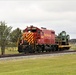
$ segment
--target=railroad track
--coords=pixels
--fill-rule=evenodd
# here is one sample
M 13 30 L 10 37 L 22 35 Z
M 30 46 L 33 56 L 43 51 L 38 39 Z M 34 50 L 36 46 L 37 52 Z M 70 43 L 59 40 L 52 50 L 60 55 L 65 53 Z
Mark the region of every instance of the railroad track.
M 0 55 L 0 58 L 3 58 L 14 57 L 26 56 L 30 56 L 39 55 L 43 55 L 48 54 L 46 55 L 51 54 L 56 54 L 54 55 L 58 54 L 71 53 L 76 53 L 76 50 L 72 51 L 74 50 L 68 50 L 70 51 L 66 50 L 65 51 L 61 51 L 49 52 L 38 53 L 34 53 L 22 54 L 10 54 Z

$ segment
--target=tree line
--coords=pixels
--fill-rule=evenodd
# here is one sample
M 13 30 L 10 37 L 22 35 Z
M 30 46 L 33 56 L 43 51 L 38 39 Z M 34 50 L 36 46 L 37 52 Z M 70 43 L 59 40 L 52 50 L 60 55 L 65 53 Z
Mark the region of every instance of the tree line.
M 17 42 L 19 38 L 20 38 L 22 33 L 20 28 L 17 28 L 14 30 L 13 31 L 11 26 L 7 26 L 6 23 L 1 21 L 0 24 L 0 43 L 1 53 L 2 55 L 5 54 L 5 47 L 10 46 L 10 45 L 13 46 L 17 46 Z

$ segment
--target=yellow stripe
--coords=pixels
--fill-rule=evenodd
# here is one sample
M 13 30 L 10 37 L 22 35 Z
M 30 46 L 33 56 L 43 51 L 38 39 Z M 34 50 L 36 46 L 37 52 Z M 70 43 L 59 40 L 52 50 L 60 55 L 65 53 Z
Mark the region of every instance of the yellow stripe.
M 34 33 L 29 33 L 25 34 L 28 35 L 23 39 L 26 40 L 30 43 L 34 43 L 35 39 L 34 35 L 32 34 Z
M 33 42 L 31 42 L 33 38 L 33 37 L 32 33 L 31 35 L 30 33 L 28 37 L 28 42 L 31 43 Z
M 69 45 L 59 45 L 59 48 L 68 47 L 72 47 Z

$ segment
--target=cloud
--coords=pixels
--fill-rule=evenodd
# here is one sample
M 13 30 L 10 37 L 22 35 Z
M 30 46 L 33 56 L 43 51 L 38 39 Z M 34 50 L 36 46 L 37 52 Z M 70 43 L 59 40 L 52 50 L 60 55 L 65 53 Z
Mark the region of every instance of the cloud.
M 33 0 L 29 1 L 31 0 L 26 1 L 28 0 L 23 1 L 25 0 L 13 0 L 9 1 L 9 0 L 7 1 L 0 1 L 0 19 L 1 21 L 5 21 L 6 23 L 10 25 L 14 28 L 20 27 L 22 29 L 26 27 L 28 25 L 34 25 L 39 27 L 43 27 L 41 26 L 48 28 L 48 29 L 52 29 L 56 31 L 56 33 L 58 33 L 63 30 L 66 30 L 68 34 L 69 33 L 71 36 L 71 38 L 76 38 L 76 34 L 75 36 L 76 32 L 76 8 L 75 10 L 76 5 L 76 1 L 72 0 L 49 0 L 51 1 L 47 0 L 48 1 L 44 0 L 39 0 L 41 1 L 37 0 L 35 1 Z
M 68 0 L 69 1 L 65 0 L 67 1 L 63 0 L 65 1 L 61 0 L 57 0 L 55 1 L 44 1 L 43 5 L 42 3 L 41 5 L 42 9 L 46 10 L 44 11 L 50 11 L 48 12 L 54 11 L 55 12 L 59 12 L 72 11 L 76 11 L 75 6 L 76 8 L 76 1 Z

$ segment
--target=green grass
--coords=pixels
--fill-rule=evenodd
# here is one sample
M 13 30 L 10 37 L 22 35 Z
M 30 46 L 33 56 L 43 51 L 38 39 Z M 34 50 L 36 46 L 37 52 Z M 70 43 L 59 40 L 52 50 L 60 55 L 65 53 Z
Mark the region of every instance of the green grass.
M 76 50 L 76 44 L 70 44 L 71 46 L 71 48 L 69 49 Z
M 5 50 L 5 54 L 17 54 L 20 53 L 16 50 L 18 50 L 17 47 L 6 47 Z M 0 55 L 1 53 L 1 48 L 0 50 Z
M 1 61 L 0 59 L 0 75 L 76 75 L 76 54 L 72 55 L 74 54 L 69 55 L 71 54 L 68 55 L 58 56 L 41 57 L 42 58 L 33 58 L 19 59 L 15 60 L 17 59 L 11 60 L 7 60 Z
M 16 50 L 18 50 L 17 47 L 7 47 L 5 50 L 5 54 L 15 54 L 20 53 Z

